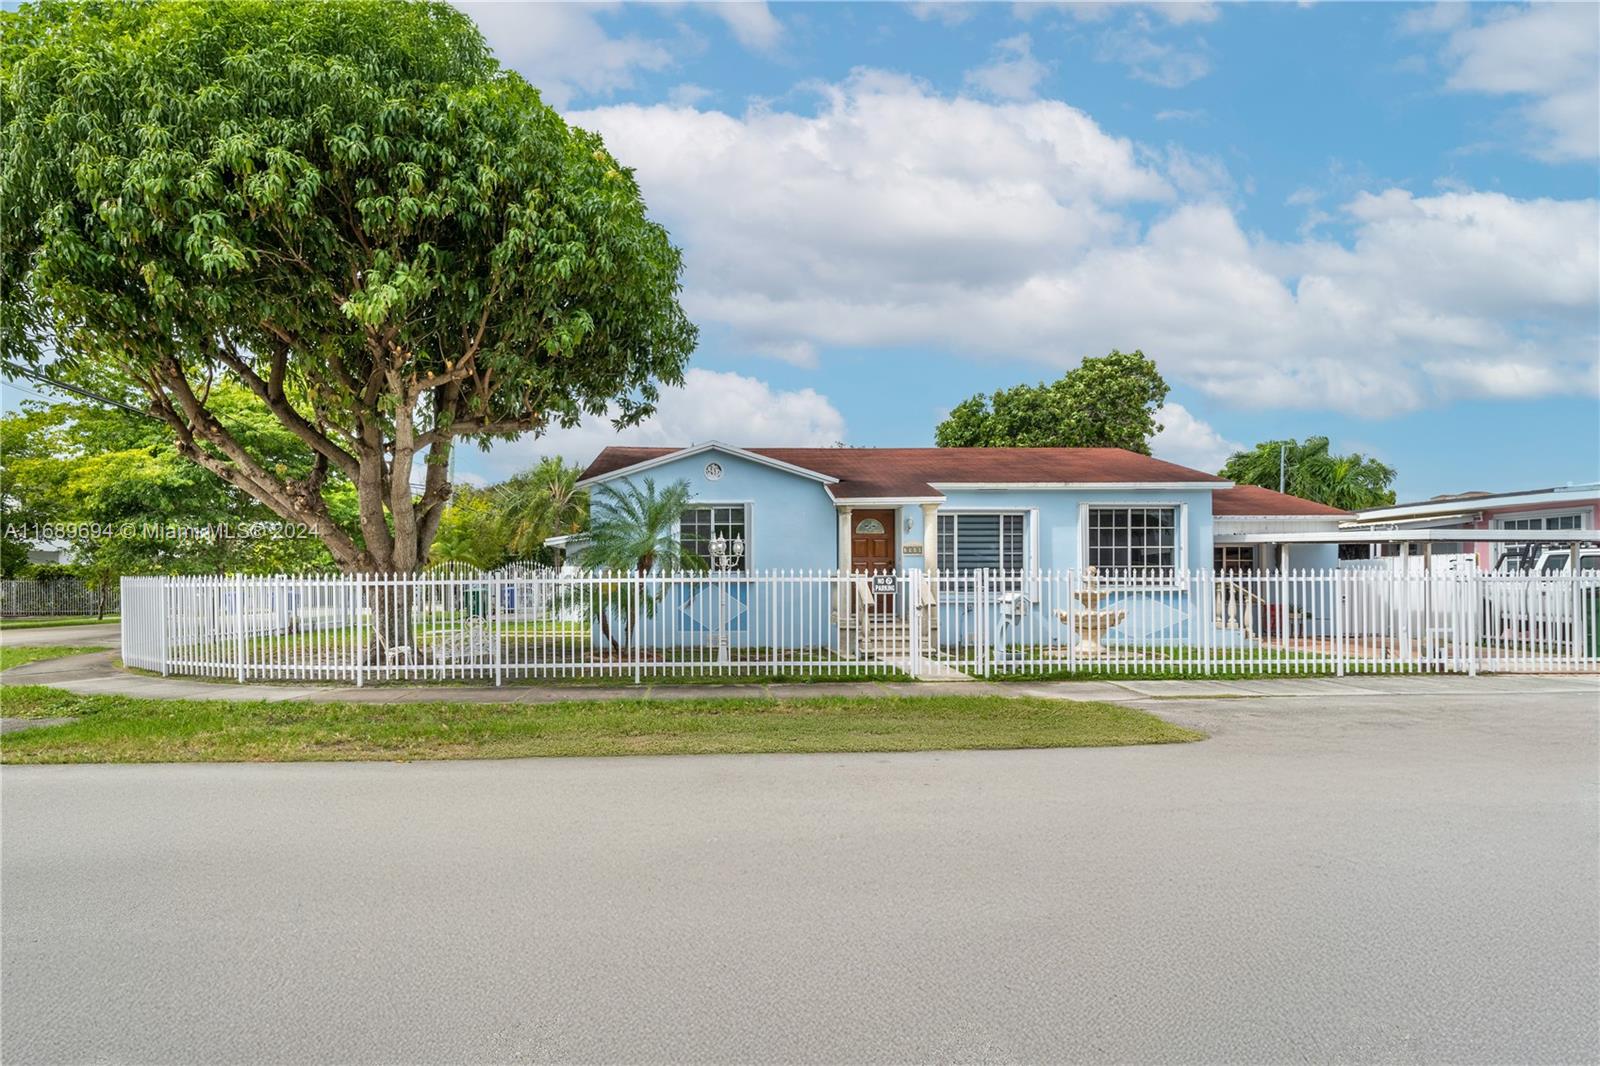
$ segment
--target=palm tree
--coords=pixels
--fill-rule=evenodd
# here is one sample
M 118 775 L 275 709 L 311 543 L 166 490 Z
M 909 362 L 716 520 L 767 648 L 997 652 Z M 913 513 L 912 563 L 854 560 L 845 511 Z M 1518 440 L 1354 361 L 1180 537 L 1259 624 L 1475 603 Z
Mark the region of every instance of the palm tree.
M 684 548 L 678 534 L 679 521 L 692 499 L 688 482 L 680 480 L 658 490 L 653 479 L 644 478 L 641 485 L 626 480 L 620 488 L 611 484 L 601 485 L 595 494 L 596 513 L 583 554 L 584 567 L 593 570 L 633 570 L 642 576 L 652 570 L 704 570 L 707 561 Z
M 627 612 L 627 639 L 631 639 L 640 609 L 653 614 L 654 599 L 645 595 L 636 602 L 633 591 L 643 589 L 643 578 L 652 571 L 698 571 L 706 569 L 707 561 L 685 548 L 679 536 L 679 521 L 692 499 L 688 482 L 680 480 L 658 490 L 654 480 L 645 477 L 639 485 L 627 480 L 621 487 L 606 483 L 596 490 L 590 532 L 581 557 L 583 568 L 591 572 L 633 571 L 638 580 L 595 589 L 600 606 L 597 610 L 603 633 L 615 650 L 620 646 L 610 632 L 607 605 Z
M 1280 486 L 1280 463 L 1285 490 L 1292 495 L 1351 511 L 1393 504 L 1396 495 L 1390 486 L 1396 476 L 1395 469 L 1378 460 L 1357 453 L 1341 456 L 1331 454 L 1328 437 L 1311 437 L 1303 442 L 1291 440 L 1261 442 L 1249 451 L 1234 453 L 1218 474 L 1237 483 L 1276 489 Z
M 545 540 L 553 536 L 577 533 L 587 525 L 589 508 L 588 492 L 577 487 L 582 468 L 565 462 L 558 455 L 542 458 L 535 468 L 512 477 L 497 488 L 497 505 L 507 526 L 511 551 L 521 557 L 537 556 L 543 553 Z
M 1380 506 L 1393 505 L 1396 501 L 1396 494 L 1389 486 L 1396 474 L 1394 469 L 1374 459 L 1366 458 L 1357 452 L 1347 456 L 1328 456 L 1317 472 L 1315 486 L 1320 502 L 1346 510 L 1357 511 Z

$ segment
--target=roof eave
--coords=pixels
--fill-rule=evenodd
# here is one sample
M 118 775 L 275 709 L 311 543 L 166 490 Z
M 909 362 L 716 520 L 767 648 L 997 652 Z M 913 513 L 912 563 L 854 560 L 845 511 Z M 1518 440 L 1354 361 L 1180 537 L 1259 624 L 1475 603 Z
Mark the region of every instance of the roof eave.
M 960 491 L 992 491 L 1015 490 L 1044 491 L 1137 490 L 1169 491 L 1174 490 L 1223 490 L 1235 487 L 1233 482 L 1217 480 L 1191 481 L 1053 482 L 954 482 L 942 481 L 930 482 L 931 487 L 941 492 Z
M 1214 521 L 1285 521 L 1341 523 L 1348 519 L 1348 513 L 1340 512 L 1317 514 L 1254 513 L 1249 514 L 1213 512 Z
M 633 475 L 678 460 L 713 450 L 769 467 L 817 481 L 825 485 L 837 484 L 838 478 L 715 440 L 700 443 L 577 481 L 576 487 L 583 488 L 625 475 Z

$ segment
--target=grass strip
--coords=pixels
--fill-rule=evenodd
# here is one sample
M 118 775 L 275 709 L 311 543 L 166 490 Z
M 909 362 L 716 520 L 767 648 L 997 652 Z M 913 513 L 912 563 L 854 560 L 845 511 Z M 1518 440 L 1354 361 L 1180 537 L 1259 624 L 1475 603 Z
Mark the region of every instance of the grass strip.
M 90 616 L 14 618 L 0 620 L 0 631 L 19 629 L 54 628 L 68 626 L 111 624 L 119 623 L 120 617 L 114 613 L 102 618 L 97 618 Z
M 25 663 L 105 650 L 104 646 L 46 646 L 8 646 L 0 647 L 0 670 L 5 670 Z
M 340 703 L 185 701 L 78 695 L 38 686 L 8 686 L 0 694 L 7 715 L 77 718 L 70 724 L 9 734 L 0 739 L 0 760 L 5 763 L 401 760 L 658 754 L 861 752 L 1034 748 L 1176 743 L 1204 738 L 1140 710 L 1108 703 L 990 696 L 764 698 L 760 699 L 575 700 L 546 703 Z

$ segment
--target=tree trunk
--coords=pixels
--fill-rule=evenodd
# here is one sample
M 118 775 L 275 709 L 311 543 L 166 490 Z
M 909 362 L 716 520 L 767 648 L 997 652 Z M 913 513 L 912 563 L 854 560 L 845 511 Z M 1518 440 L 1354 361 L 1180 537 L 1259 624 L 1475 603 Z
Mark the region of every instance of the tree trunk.
M 620 652 L 620 646 L 618 642 L 612 634 L 610 628 L 608 612 L 602 607 L 599 613 L 601 631 L 604 638 L 608 641 L 613 652 Z
M 644 578 L 653 564 L 653 554 L 640 558 L 636 568 L 636 583 L 628 589 L 628 610 L 627 639 L 630 646 L 632 645 L 643 593 Z
M 179 453 L 256 500 L 285 521 L 305 526 L 325 544 L 337 566 L 347 573 L 410 573 L 424 565 L 451 493 L 448 465 L 455 437 L 479 432 L 510 433 L 542 425 L 539 415 L 498 421 L 489 415 L 475 416 L 466 409 L 460 388 L 461 364 L 455 373 L 419 381 L 398 371 L 404 355 L 374 338 L 374 352 L 386 352 L 394 361 L 378 362 L 357 381 L 342 367 L 330 367 L 342 386 L 356 391 L 344 413 L 352 419 L 347 429 L 337 431 L 321 423 L 321 414 L 297 410 L 283 391 L 279 374 L 260 375 L 248 356 L 217 340 L 208 351 L 259 397 L 278 420 L 311 448 L 314 459 L 308 475 L 294 479 L 250 451 L 208 408 L 209 390 L 191 381 L 179 361 L 170 355 L 151 368 L 127 368 L 145 385 L 153 413 L 174 429 Z M 344 476 L 356 487 L 359 537 L 335 523 L 323 493 L 330 473 Z M 419 493 L 411 485 L 413 461 L 423 459 L 424 483 Z
M 420 661 L 415 625 L 415 589 L 403 574 L 399 583 L 379 582 L 367 587 L 366 606 L 371 618 L 371 637 L 364 651 L 364 660 L 367 665 L 414 664 Z

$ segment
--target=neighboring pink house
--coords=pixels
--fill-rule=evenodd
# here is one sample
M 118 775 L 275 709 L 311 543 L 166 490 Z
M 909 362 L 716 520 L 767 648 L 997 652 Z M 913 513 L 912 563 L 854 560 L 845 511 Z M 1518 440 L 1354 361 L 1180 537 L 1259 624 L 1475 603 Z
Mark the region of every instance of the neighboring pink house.
M 1433 530 L 1459 529 L 1464 533 L 1457 546 L 1435 542 L 1435 552 L 1472 552 L 1483 569 L 1494 569 L 1507 553 L 1536 552 L 1541 546 L 1472 541 L 1468 531 L 1476 529 L 1553 531 L 1584 530 L 1592 535 L 1600 524 L 1600 483 L 1496 493 L 1474 492 L 1439 496 L 1423 501 L 1361 511 L 1344 527 L 1376 531 Z

